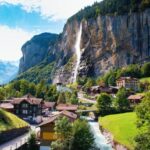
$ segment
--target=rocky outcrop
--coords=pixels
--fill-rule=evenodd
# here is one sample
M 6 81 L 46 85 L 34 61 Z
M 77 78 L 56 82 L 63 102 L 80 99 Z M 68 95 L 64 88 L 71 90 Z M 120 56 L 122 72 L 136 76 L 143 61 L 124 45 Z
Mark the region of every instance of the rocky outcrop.
M 111 69 L 122 67 L 131 64 L 138 63 L 142 63 L 150 60 L 150 8 L 142 12 L 132 13 L 118 16 L 114 15 L 98 16 L 97 18 L 87 19 L 82 19 L 82 21 L 77 21 L 77 19 L 73 19 L 72 21 L 68 21 L 65 26 L 62 35 L 61 33 L 56 41 L 56 38 L 53 44 L 49 44 L 50 49 L 43 49 L 43 44 L 39 45 L 31 42 L 30 44 L 25 44 L 22 49 L 24 55 L 20 63 L 20 73 L 26 70 L 32 66 L 43 60 L 46 56 L 47 60 L 52 60 L 55 62 L 53 66 L 53 70 L 51 74 L 51 80 L 54 82 L 60 81 L 66 83 L 72 82 L 72 78 L 74 74 L 74 70 L 76 62 L 75 48 L 75 44 L 80 25 L 82 23 L 82 34 L 80 46 L 81 48 L 81 60 L 80 65 L 78 69 L 78 76 L 82 77 L 87 76 L 97 77 L 105 73 Z M 53 61 L 49 61 L 50 64 Z M 32 50 L 32 55 L 30 54 Z
M 137 63 L 142 63 L 149 60 L 150 56 L 150 9 L 140 13 L 133 13 L 129 15 L 119 16 L 100 16 L 96 19 L 87 20 L 83 21 L 82 47 L 85 49 L 82 55 L 81 65 L 80 66 L 79 75 L 86 75 L 88 71 L 92 68 L 92 74 L 96 76 L 103 74 L 109 70 L 112 69 L 125 66 L 130 64 Z M 83 69 L 88 66 L 89 69 Z
M 77 33 L 79 28 L 81 22 L 83 27 L 82 26 L 81 52 L 82 53 L 80 65 L 78 72 L 79 77 L 88 76 L 99 76 L 105 73 L 111 69 L 113 69 L 136 63 L 142 63 L 150 60 L 150 9 L 148 9 L 143 12 L 139 13 L 134 13 L 121 16 L 99 16 L 95 19 L 83 20 L 80 22 L 75 21 L 70 23 L 68 23 L 64 29 L 63 35 L 65 40 L 66 41 L 62 40 L 59 46 L 60 50 L 64 51 L 66 57 L 69 53 L 69 59 L 75 54 L 74 49 L 75 42 Z M 71 81 L 74 65 L 72 65 L 72 69 L 69 75 L 62 71 L 68 63 L 62 67 L 61 65 L 61 72 L 58 71 L 59 77 L 61 73 L 61 80 L 67 79 L 67 81 Z
M 22 46 L 22 50 L 23 56 L 20 60 L 19 74 L 20 73 L 25 72 L 25 71 L 41 62 L 46 58 L 48 53 L 50 49 L 50 48 L 48 47 L 53 46 L 53 45 L 56 40 L 58 36 L 59 35 L 47 33 L 42 33 L 42 34 L 34 36 L 31 40 L 27 42 Z

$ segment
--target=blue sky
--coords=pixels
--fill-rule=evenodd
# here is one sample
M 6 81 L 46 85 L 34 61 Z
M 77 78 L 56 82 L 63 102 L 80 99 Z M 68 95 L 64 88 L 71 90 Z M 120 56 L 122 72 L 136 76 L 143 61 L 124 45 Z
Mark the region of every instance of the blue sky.
M 0 55 L 0 59 L 3 60 L 19 60 L 22 55 L 21 50 L 21 46 L 34 35 L 37 34 L 44 32 L 58 33 L 62 32 L 63 28 L 64 25 L 67 19 L 68 18 L 86 6 L 91 5 L 96 1 L 102 1 L 100 0 L 0 0 Z

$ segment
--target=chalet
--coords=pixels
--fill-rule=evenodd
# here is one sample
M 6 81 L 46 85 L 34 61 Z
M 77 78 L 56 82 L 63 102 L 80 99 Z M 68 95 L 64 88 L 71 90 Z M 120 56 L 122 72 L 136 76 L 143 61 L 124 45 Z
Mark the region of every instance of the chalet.
M 135 91 L 138 91 L 139 87 L 138 89 L 139 85 L 138 87 L 139 83 L 139 82 L 137 78 L 127 77 L 122 77 L 118 79 L 117 82 L 117 87 L 119 88 L 123 87 L 127 89 L 131 89 Z
M 34 118 L 41 115 L 42 111 L 42 99 L 40 99 L 33 97 L 29 95 L 26 95 L 26 96 L 19 98 L 15 98 L 12 100 L 12 104 L 14 105 L 15 114 L 23 118 Z
M 56 106 L 56 110 L 59 111 L 68 111 L 76 113 L 75 112 L 77 111 L 78 107 L 78 105 L 64 104 L 59 104 Z
M 142 95 L 130 95 L 128 98 L 128 99 L 130 102 L 130 104 L 137 104 L 141 102 L 144 96 Z
M 50 143 L 53 141 L 57 140 L 58 136 L 59 135 L 55 134 L 54 128 L 55 126 L 55 122 L 60 116 L 64 116 L 68 118 L 70 121 L 71 122 L 75 121 L 77 119 L 77 115 L 71 112 L 67 111 L 63 111 L 58 114 L 49 118 L 39 125 L 40 129 L 40 138 L 41 142 L 40 146 L 40 150 L 50 150 Z
M 116 94 L 118 90 L 116 87 L 112 87 L 100 86 L 92 86 L 90 89 L 90 93 L 93 94 L 105 93 L 112 94 Z

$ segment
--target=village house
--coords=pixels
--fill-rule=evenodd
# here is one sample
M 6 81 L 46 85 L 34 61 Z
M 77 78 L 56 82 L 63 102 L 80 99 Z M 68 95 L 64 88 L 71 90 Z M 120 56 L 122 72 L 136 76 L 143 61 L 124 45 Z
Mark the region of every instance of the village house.
M 72 112 L 67 111 L 63 111 L 58 114 L 54 116 L 50 117 L 42 123 L 39 125 L 40 129 L 40 150 L 50 150 L 50 143 L 53 141 L 57 140 L 58 136 L 55 133 L 54 129 L 55 125 L 55 121 L 61 116 L 64 116 L 68 118 L 70 122 L 74 122 L 77 118 L 77 114 L 72 113 Z
M 91 94 L 96 94 L 105 93 L 112 94 L 116 94 L 118 90 L 116 87 L 112 87 L 100 86 L 92 86 L 89 91 L 90 91 Z
M 12 103 L 14 106 L 14 113 L 20 117 L 24 119 L 31 120 L 35 120 L 33 121 L 40 122 L 41 122 L 42 118 L 40 117 L 44 114 L 45 115 L 49 115 L 50 111 L 53 111 L 55 108 L 56 103 L 54 102 L 48 102 L 41 100 L 43 99 L 36 98 L 30 95 L 26 95 L 20 98 L 14 98 L 12 99 Z M 38 117 L 38 121 L 37 120 Z
M 127 77 L 123 77 L 119 78 L 116 82 L 118 88 L 122 88 L 123 87 L 127 89 L 131 89 L 135 91 L 138 91 L 139 89 L 139 82 L 137 78 Z
M 26 96 L 19 98 L 15 98 L 12 100 L 12 104 L 14 105 L 15 114 L 22 118 L 28 118 L 26 119 L 36 120 L 34 119 L 38 116 L 41 116 L 42 112 L 42 99 L 39 99 L 34 97 L 30 95 L 26 95 Z
M 131 95 L 128 97 L 128 101 L 129 100 L 131 105 L 135 105 L 140 103 L 142 100 L 144 96 L 142 95 Z

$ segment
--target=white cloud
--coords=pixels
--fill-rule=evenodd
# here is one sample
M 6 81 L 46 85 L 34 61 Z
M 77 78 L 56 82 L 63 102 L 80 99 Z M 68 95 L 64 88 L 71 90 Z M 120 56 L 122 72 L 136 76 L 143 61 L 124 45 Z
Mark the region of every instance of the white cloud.
M 33 35 L 32 33 L 29 33 L 23 30 L 18 28 L 12 29 L 7 26 L 0 26 L 0 59 L 5 60 L 16 60 L 20 59 L 21 55 L 22 55 L 21 51 L 21 47 L 26 41 L 30 39 Z
M 37 11 L 40 12 L 41 16 L 50 18 L 52 20 L 63 20 L 68 18 L 80 10 L 80 9 L 85 7 L 86 6 L 91 5 L 95 2 L 98 1 L 102 1 L 100 0 L 0 0 L 1 5 L 2 4 L 7 3 L 15 5 L 21 5 L 23 9 L 24 9 L 29 12 L 33 11 Z

